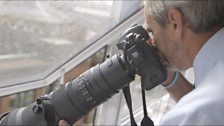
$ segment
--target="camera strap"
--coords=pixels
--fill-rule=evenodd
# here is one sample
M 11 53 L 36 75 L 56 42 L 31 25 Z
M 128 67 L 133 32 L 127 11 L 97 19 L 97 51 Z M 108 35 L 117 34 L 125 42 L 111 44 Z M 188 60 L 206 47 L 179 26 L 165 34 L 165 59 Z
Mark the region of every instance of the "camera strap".
M 132 107 L 132 101 L 130 91 L 130 86 L 129 85 L 123 88 L 123 92 L 127 105 L 129 110 L 130 118 L 131 126 L 137 126 L 137 124 L 134 118 Z
M 134 118 L 132 106 L 132 101 L 130 91 L 130 87 L 129 85 L 123 88 L 123 92 L 127 105 L 129 110 L 130 118 L 131 126 L 137 126 L 137 124 Z M 145 91 L 142 86 L 141 84 L 142 96 L 143 106 L 144 116 L 141 122 L 141 126 L 154 126 L 154 124 L 152 120 L 148 117 L 147 110 L 146 102 Z
M 143 107 L 144 116 L 141 122 L 141 126 L 154 126 L 154 124 L 152 120 L 151 120 L 149 116 L 148 118 L 147 108 L 146 101 L 145 90 L 143 89 L 143 85 L 141 84 L 142 95 Z

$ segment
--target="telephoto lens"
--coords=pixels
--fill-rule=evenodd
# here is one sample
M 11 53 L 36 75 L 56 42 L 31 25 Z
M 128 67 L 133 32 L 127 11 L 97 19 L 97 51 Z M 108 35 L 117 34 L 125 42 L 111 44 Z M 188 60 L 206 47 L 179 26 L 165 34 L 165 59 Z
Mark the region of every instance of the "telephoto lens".
M 131 81 L 133 80 L 133 77 L 126 72 L 122 61 L 122 57 L 118 55 L 114 55 L 113 57 L 108 59 L 104 62 L 103 63 L 96 66 L 87 71 L 78 78 L 72 81 L 70 84 L 66 85 L 64 89 L 60 89 L 51 94 L 51 101 L 54 108 L 59 118 L 63 118 L 70 123 L 74 123 L 76 121 L 81 117 L 85 115 L 95 107 L 101 103 L 105 101 L 113 95 L 113 94 L 118 93 L 118 91 Z M 65 107 L 61 108 L 61 103 L 63 103 Z

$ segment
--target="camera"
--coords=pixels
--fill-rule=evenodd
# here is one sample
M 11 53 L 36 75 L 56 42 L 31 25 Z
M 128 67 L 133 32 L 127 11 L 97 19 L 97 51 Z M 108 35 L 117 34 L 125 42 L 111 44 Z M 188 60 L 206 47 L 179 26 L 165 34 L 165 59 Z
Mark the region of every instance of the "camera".
M 104 102 L 113 95 L 119 92 L 119 90 L 127 86 L 130 82 L 134 80 L 136 74 L 140 76 L 142 81 L 143 87 L 145 90 L 149 90 L 155 87 L 164 81 L 167 77 L 167 72 L 166 67 L 161 61 L 159 56 L 155 53 L 154 47 L 151 46 L 146 42 L 150 39 L 148 34 L 142 26 L 137 25 L 133 25 L 122 34 L 119 38 L 117 44 L 118 49 L 124 53 L 114 55 L 110 57 L 103 62 L 91 68 L 72 81 L 68 84 L 61 88 L 49 94 L 40 97 L 32 104 L 26 107 L 13 110 L 12 112 L 3 116 L 1 120 L 0 125 L 57 125 L 59 120 L 63 119 L 72 124 L 74 123 L 89 112 L 94 108 L 100 104 Z

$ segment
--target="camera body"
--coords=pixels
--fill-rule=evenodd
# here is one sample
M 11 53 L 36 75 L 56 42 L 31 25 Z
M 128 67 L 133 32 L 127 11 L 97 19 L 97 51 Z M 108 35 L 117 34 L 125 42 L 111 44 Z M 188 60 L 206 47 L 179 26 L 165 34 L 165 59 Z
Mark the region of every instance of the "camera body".
M 155 47 L 150 46 L 147 42 L 150 38 L 146 30 L 141 26 L 137 25 L 133 25 L 127 30 L 122 34 L 117 43 L 117 47 L 124 52 L 124 56 L 126 64 L 128 65 L 127 68 L 129 68 L 131 74 L 132 73 L 137 74 L 142 77 L 141 78 L 142 83 L 145 90 L 149 90 L 153 88 L 164 81 L 167 77 L 167 70 L 165 64 L 162 63 L 161 58 L 157 55 L 155 51 Z
M 166 67 L 162 63 L 159 57 L 155 54 L 154 47 L 148 46 L 147 41 L 149 40 L 149 36 L 142 26 L 134 25 L 124 32 L 118 40 L 117 45 L 118 49 L 122 50 L 124 54 L 117 54 L 109 58 L 102 63 L 95 66 L 88 70 L 65 86 L 53 92 L 44 96 L 39 97 L 36 102 L 26 107 L 22 108 L 16 109 L 7 115 L 4 115 L 3 119 L 1 120 L 0 125 L 57 125 L 59 120 L 63 119 L 72 124 L 74 123 L 89 112 L 98 105 L 104 102 L 113 95 L 119 92 L 119 90 L 127 86 L 129 82 L 133 81 L 136 74 L 140 75 L 144 90 L 149 90 L 153 88 L 161 83 L 166 79 L 167 75 Z

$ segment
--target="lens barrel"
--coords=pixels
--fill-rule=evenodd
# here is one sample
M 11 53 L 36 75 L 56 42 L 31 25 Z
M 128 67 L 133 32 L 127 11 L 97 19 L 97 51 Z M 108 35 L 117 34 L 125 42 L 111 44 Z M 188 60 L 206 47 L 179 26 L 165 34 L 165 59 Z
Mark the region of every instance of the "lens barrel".
M 95 107 L 105 101 L 120 90 L 122 88 L 128 84 L 131 80 L 127 72 L 126 72 L 120 55 L 114 55 L 114 56 L 108 59 L 104 62 L 93 67 L 87 71 L 79 77 L 63 88 L 56 91 L 51 95 L 51 102 L 56 112 L 60 119 L 64 119 L 70 123 L 72 124 L 75 122 L 84 115 L 85 115 Z M 66 106 L 67 107 L 62 107 L 62 106 Z

